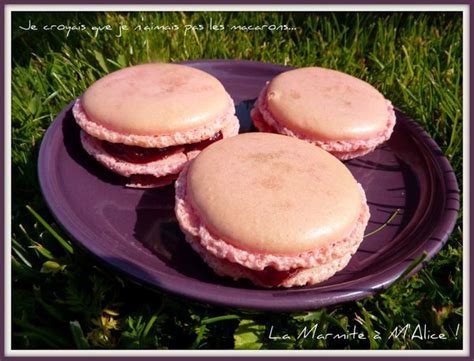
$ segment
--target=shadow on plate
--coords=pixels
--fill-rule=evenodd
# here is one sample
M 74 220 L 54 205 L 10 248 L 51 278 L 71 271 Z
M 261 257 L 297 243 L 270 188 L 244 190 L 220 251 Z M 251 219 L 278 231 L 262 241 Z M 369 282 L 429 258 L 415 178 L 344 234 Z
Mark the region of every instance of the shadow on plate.
M 136 223 L 134 229 L 134 237 L 139 241 L 162 261 L 168 267 L 187 277 L 199 280 L 208 283 L 245 288 L 255 288 L 250 282 L 244 281 L 235 282 L 228 278 L 220 277 L 215 274 L 185 240 L 185 236 L 180 229 L 174 211 L 174 186 L 168 186 L 163 188 L 145 190 L 139 202 L 136 207 Z
M 256 100 L 257 99 L 248 99 L 250 100 L 245 100 L 239 103 L 235 107 L 235 113 L 239 120 L 240 126 L 239 133 L 255 132 L 257 130 L 254 126 L 250 116 L 250 112 Z
M 113 185 L 124 186 L 126 183 L 126 178 L 120 176 L 108 170 L 99 163 L 83 149 L 80 139 L 80 128 L 75 121 L 71 108 L 66 113 L 63 119 L 62 126 L 63 139 L 65 148 L 71 158 L 85 169 L 89 173 L 93 176 L 98 178 L 102 181 Z

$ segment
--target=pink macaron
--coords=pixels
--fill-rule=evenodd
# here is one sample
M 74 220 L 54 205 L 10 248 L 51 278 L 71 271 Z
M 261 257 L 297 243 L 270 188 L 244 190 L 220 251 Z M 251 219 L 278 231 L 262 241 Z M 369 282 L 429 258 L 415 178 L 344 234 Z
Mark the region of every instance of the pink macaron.
M 395 114 L 392 104 L 376 89 L 371 85 L 350 75 L 334 70 L 317 67 L 308 67 L 288 71 L 280 74 L 273 79 L 263 88 L 251 113 L 254 125 L 261 131 L 278 133 L 298 138 L 314 144 L 333 154 L 340 159 L 350 159 L 364 155 L 372 151 L 391 136 L 396 120 Z
M 341 161 L 320 148 L 296 138 L 267 133 L 247 133 L 213 143 L 186 165 L 176 182 L 176 216 L 188 243 L 217 274 L 235 279 L 248 279 L 256 285 L 264 287 L 287 287 L 311 285 L 324 281 L 346 266 L 360 244 L 369 218 L 369 212 L 364 191 Z
M 216 78 L 205 72 L 185 65 L 153 63 L 129 67 L 109 74 L 92 84 L 74 104 L 73 113 L 77 123 L 82 128 L 81 141 L 85 150 L 108 169 L 127 178 L 128 186 L 135 187 L 157 187 L 173 182 L 186 163 L 214 141 L 236 135 L 239 129 L 233 101 L 222 85 Z

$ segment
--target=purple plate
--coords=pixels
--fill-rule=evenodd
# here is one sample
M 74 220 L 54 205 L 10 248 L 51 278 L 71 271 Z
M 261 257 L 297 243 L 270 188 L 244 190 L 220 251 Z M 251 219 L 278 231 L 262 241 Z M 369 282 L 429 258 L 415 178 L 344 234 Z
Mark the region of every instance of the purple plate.
M 380 227 L 398 210 L 397 215 L 386 227 L 365 239 L 347 267 L 327 281 L 316 286 L 288 289 L 264 289 L 255 287 L 245 281 L 236 282 L 216 276 L 187 245 L 174 217 L 174 188 L 170 186 L 161 189 L 141 190 L 124 188 L 122 179 L 101 166 L 85 153 L 80 144 L 78 127 L 75 123 L 71 111 L 72 102 L 57 117 L 47 131 L 41 145 L 38 168 L 41 188 L 47 203 L 55 217 L 68 233 L 89 251 L 110 266 L 144 284 L 204 302 L 228 306 L 269 310 L 305 310 L 355 300 L 375 293 L 387 287 L 403 274 L 417 257 L 427 252 L 425 262 L 436 254 L 447 240 L 455 224 L 459 203 L 458 185 L 453 170 L 437 145 L 416 123 L 404 114 L 397 112 L 397 124 L 390 140 L 370 154 L 345 163 L 366 191 L 371 215 L 366 235 Z M 248 112 L 264 83 L 288 67 L 248 61 L 198 61 L 186 63 L 210 73 L 220 79 L 235 101 L 242 132 L 253 130 Z M 421 268 L 421 264 L 410 273 Z

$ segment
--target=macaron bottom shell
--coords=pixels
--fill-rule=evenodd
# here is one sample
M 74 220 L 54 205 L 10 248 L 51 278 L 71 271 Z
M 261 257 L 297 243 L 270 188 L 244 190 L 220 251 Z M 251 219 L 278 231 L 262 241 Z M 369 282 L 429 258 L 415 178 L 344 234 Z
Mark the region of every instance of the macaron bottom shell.
M 262 271 L 257 271 L 246 268 L 243 266 L 215 256 L 210 253 L 202 246 L 197 238 L 187 233 L 186 240 L 191 246 L 217 275 L 224 277 L 229 277 L 235 280 L 246 279 L 258 286 L 267 288 L 278 287 L 283 287 L 287 288 L 299 286 L 315 285 L 324 281 L 330 278 L 336 273 L 346 267 L 352 256 L 358 248 L 359 244 L 354 247 L 351 252 L 320 265 L 310 268 L 299 268 L 287 271 L 276 271 L 272 269 L 265 269 Z

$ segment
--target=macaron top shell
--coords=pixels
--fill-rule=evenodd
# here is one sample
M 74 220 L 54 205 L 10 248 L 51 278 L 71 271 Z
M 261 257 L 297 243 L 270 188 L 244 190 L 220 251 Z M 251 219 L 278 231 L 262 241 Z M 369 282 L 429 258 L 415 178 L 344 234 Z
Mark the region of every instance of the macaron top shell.
M 186 193 L 188 200 L 203 224 L 215 235 L 238 248 L 257 253 L 280 255 L 294 255 L 321 247 L 328 246 L 346 236 L 352 231 L 361 211 L 362 201 L 357 182 L 347 168 L 332 155 L 313 145 L 291 137 L 267 133 L 246 133 L 214 143 L 201 152 L 191 165 L 188 172 Z
M 269 112 L 278 122 L 289 129 L 320 140 L 365 140 L 376 136 L 386 128 L 389 115 L 387 101 L 381 93 L 368 83 L 347 74 L 333 70 L 316 67 L 307 67 L 284 72 L 273 78 L 267 89 L 266 98 Z
M 134 66 L 111 73 L 100 79 L 87 89 L 82 98 L 82 105 L 87 115 L 90 120 L 109 129 L 120 133 L 141 135 L 158 135 L 194 129 L 213 121 L 225 112 L 229 105 L 230 98 L 223 86 L 217 79 L 203 71 L 187 66 L 175 64 L 164 64 L 154 63 Z

